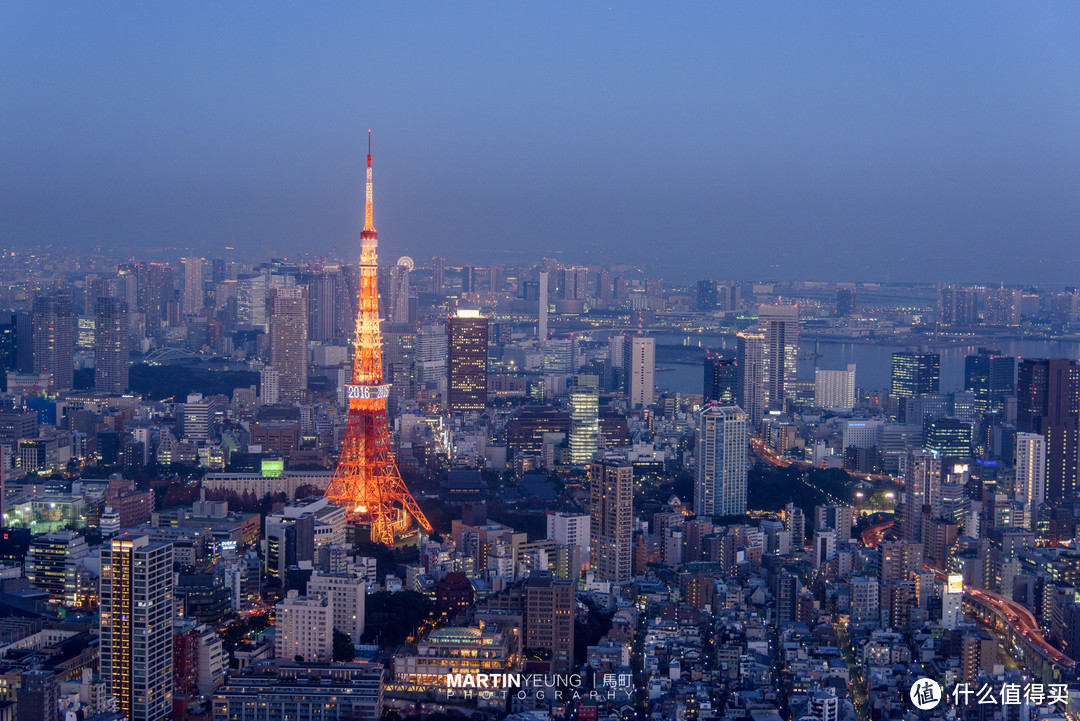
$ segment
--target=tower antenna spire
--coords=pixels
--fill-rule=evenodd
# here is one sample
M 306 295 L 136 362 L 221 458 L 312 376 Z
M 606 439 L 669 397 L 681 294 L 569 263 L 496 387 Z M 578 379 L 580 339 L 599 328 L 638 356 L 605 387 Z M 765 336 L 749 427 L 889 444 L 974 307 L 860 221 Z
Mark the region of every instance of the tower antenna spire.
M 371 138 L 371 131 L 369 128 L 368 135 L 368 148 L 366 172 L 366 192 L 365 215 L 365 223 L 362 234 L 362 239 L 369 239 L 373 240 L 377 237 L 373 222 L 373 192 L 372 169 Z

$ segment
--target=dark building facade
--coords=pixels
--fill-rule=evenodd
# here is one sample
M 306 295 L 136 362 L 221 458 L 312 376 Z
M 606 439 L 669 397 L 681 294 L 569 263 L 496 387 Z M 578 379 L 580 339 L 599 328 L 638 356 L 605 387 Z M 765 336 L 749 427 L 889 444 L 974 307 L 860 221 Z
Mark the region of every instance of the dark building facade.
M 921 353 L 907 351 L 892 353 L 891 386 L 891 395 L 897 406 L 896 416 L 899 423 L 907 423 L 905 400 L 927 394 L 935 394 L 939 393 L 940 375 L 940 355 L 936 353 Z
M 1046 473 L 1046 499 L 1048 503 L 1071 501 L 1076 496 L 1078 451 L 1080 424 L 1080 363 L 1074 360 L 1060 359 L 1024 359 L 1019 363 L 1017 394 L 1017 429 L 1021 432 L 1042 434 L 1046 439 L 1047 468 Z
M 451 412 L 484 410 L 487 400 L 488 320 L 474 311 L 459 311 L 457 316 L 450 318 L 447 323 L 448 343 L 448 393 L 447 404 Z
M 714 401 L 724 405 L 738 405 L 741 400 L 737 395 L 739 384 L 737 359 L 730 357 L 710 354 L 705 358 L 704 371 L 704 398 L 706 403 Z
M 970 391 L 974 394 L 974 403 L 975 411 L 980 414 L 1004 414 L 1006 398 L 1015 393 L 1016 361 L 1014 357 L 1003 355 L 998 351 L 981 348 L 976 355 L 965 356 L 965 390 Z

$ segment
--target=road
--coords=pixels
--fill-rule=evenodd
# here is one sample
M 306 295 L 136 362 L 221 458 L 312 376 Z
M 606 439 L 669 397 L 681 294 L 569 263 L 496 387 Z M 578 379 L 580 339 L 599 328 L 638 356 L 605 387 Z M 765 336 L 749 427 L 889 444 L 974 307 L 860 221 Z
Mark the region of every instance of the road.
M 804 470 L 815 468 L 812 464 L 801 461 L 796 461 L 780 457 L 760 439 L 751 437 L 751 447 L 756 455 L 771 465 L 784 468 L 793 467 Z M 830 494 L 823 489 L 811 483 L 806 478 L 800 478 L 801 482 L 821 494 L 830 502 L 837 505 L 845 505 L 847 502 Z
M 1057 665 L 1069 670 L 1076 668 L 1076 662 L 1051 645 L 1041 633 L 1039 625 L 1032 613 L 1023 605 L 1009 600 L 997 593 L 978 588 L 964 587 L 964 593 L 972 599 L 976 599 L 1002 616 L 1016 632 L 1037 652 Z M 933 571 L 939 580 L 946 581 L 946 574 L 924 565 L 924 569 Z
M 819 467 L 809 462 L 790 459 L 781 457 L 761 439 L 752 436 L 750 441 L 754 454 L 774 467 L 794 467 L 804 470 L 814 469 Z M 900 478 L 886 474 L 873 474 L 860 472 L 851 476 L 858 479 L 882 481 L 900 482 Z
M 1051 645 L 1040 632 L 1039 626 L 1032 613 L 1022 605 L 1006 599 L 999 594 L 981 589 L 971 588 L 966 588 L 965 593 L 982 601 L 1002 614 L 1009 622 L 1027 641 L 1038 649 L 1045 656 L 1058 665 L 1071 669 L 1075 667 L 1076 662 Z
M 875 548 L 880 544 L 885 534 L 894 524 L 894 520 L 890 520 L 869 527 L 864 530 L 861 535 L 861 542 L 864 547 Z

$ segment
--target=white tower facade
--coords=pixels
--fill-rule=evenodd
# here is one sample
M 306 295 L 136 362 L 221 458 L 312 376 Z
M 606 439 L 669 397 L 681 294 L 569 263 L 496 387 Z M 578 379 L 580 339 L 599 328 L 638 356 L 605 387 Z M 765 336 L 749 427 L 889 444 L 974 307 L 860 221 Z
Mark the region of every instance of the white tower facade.
M 651 337 L 637 335 L 630 337 L 629 348 L 629 402 L 631 408 L 647 408 L 653 404 L 654 400 L 655 378 L 655 339 Z
M 749 468 L 749 427 L 747 414 L 737 406 L 708 406 L 699 414 L 695 440 L 695 462 L 694 511 L 699 517 L 737 515 L 745 513 L 747 506 L 747 475 Z

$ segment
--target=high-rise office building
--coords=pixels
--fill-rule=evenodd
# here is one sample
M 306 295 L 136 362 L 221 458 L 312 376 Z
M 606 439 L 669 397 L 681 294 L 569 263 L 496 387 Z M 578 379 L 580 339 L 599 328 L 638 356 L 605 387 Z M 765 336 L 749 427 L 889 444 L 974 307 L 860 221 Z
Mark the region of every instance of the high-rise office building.
M 416 339 L 417 375 L 418 391 L 430 395 L 441 394 L 445 399 L 447 372 L 448 339 L 445 326 L 437 324 L 426 324 L 421 327 Z
M 940 355 L 936 353 L 921 353 L 905 351 L 892 353 L 891 386 L 891 396 L 897 405 L 896 416 L 899 423 L 906 423 L 906 400 L 926 394 L 935 394 L 939 393 L 940 367 Z M 921 422 L 920 418 L 912 422 Z
M 759 310 L 759 325 L 764 333 L 763 356 L 763 372 L 766 394 L 766 408 L 772 410 L 782 410 L 787 400 L 794 397 L 798 357 L 799 311 L 796 305 L 762 305 Z
M 715 281 L 711 280 L 698 280 L 696 287 L 696 306 L 697 310 L 707 312 L 717 309 L 717 285 Z
M 1075 498 L 1077 486 L 1078 444 L 1080 437 L 1080 362 L 1066 359 L 1022 359 L 1018 369 L 1017 410 L 1017 431 L 1024 433 L 1035 433 L 1045 436 L 1047 461 L 1046 482 L 1046 502 L 1051 503 L 1069 502 Z
M 139 263 L 133 268 L 137 281 L 137 307 L 145 314 L 146 332 L 147 337 L 160 336 L 162 324 L 165 318 L 167 305 L 174 295 L 174 270 L 170 265 L 158 263 Z
M 128 306 L 126 302 L 117 298 L 99 297 L 95 304 L 95 389 L 99 392 L 119 394 L 128 391 L 130 340 L 130 332 Z
M 435 256 L 432 259 L 432 285 L 431 292 L 438 297 L 444 294 L 445 282 L 445 258 Z
M 854 287 L 840 287 L 836 289 L 836 313 L 837 317 L 844 317 L 852 314 L 856 305 L 856 291 Z
M 694 510 L 699 517 L 737 515 L 745 513 L 747 505 L 747 475 L 749 468 L 749 431 L 747 414 L 737 406 L 723 406 L 709 405 L 700 412 L 695 437 Z
M 35 298 L 33 306 L 33 369 L 36 374 L 48 374 L 50 391 L 70 390 L 73 386 L 74 372 L 75 322 L 70 294 L 60 293 L 53 296 L 40 296 Z
M 971 424 L 955 418 L 942 417 L 932 421 L 926 429 L 926 440 L 925 447 L 929 450 L 934 451 L 947 458 L 965 460 L 971 455 L 972 437 L 972 429 Z
M 328 343 L 337 337 L 337 305 L 338 297 L 337 286 L 340 267 L 322 268 L 317 272 L 305 274 L 308 299 L 308 337 L 311 342 Z
M 542 360 L 541 370 L 545 374 L 569 374 L 577 370 L 574 363 L 574 343 L 572 339 L 549 339 L 541 342 Z
M 653 404 L 655 389 L 655 339 L 651 337 L 640 335 L 629 336 L 628 345 L 629 375 L 628 390 L 630 407 L 636 409 L 649 407 Z
M 413 260 L 407 256 L 401 256 L 395 265 L 389 268 L 390 279 L 389 306 L 385 317 L 388 322 L 404 324 L 409 323 L 410 273 L 413 267 Z
M 815 369 L 814 405 L 819 408 L 837 410 L 848 412 L 855 406 L 855 364 L 848 364 L 847 370 L 833 370 Z
M 85 538 L 68 529 L 51 533 L 34 536 L 24 562 L 24 575 L 32 585 L 49 593 L 50 601 L 70 607 L 79 606 L 85 597 L 87 589 L 80 587 L 79 563 L 90 554 Z
M 184 282 L 182 300 L 182 312 L 186 315 L 197 314 L 202 311 L 204 303 L 204 280 L 203 273 L 205 259 L 192 257 L 181 259 L 184 272 Z
M 266 276 L 262 274 L 249 275 L 237 278 L 237 320 L 241 327 L 265 330 L 268 326 L 267 309 L 268 281 Z
M 172 715 L 173 662 L 173 548 L 170 542 L 153 541 L 150 536 L 125 533 L 111 539 L 101 548 L 100 603 L 100 672 L 110 694 L 116 699 L 117 709 L 132 721 L 162 721 Z
M 548 340 L 548 316 L 549 300 L 548 296 L 549 288 L 549 275 L 546 271 L 539 274 L 538 300 L 538 337 L 541 342 Z
M 1041 434 L 1020 432 L 1016 434 L 1016 447 L 1014 464 L 1015 470 L 1015 491 L 1017 500 L 1028 505 L 1032 509 L 1036 508 L 1046 500 L 1046 440 Z
M 976 324 L 978 311 L 978 291 L 974 288 L 946 285 L 939 287 L 938 307 L 940 321 L 943 325 L 958 326 L 970 326 Z
M 628 461 L 604 460 L 591 465 L 589 470 L 590 486 L 590 563 L 597 579 L 619 583 L 629 580 L 631 576 L 632 539 L 633 469 Z
M 501 293 L 505 284 L 504 270 L 501 266 L 493 265 L 488 268 L 488 288 L 491 293 Z
M 569 393 L 570 426 L 569 433 L 570 461 L 573 466 L 584 466 L 596 460 L 599 449 L 599 405 L 598 377 L 594 375 L 575 375 Z
M 461 276 L 461 285 L 462 293 L 476 293 L 476 271 L 475 266 L 467 265 L 462 267 Z
M 720 355 L 710 351 L 706 356 L 704 366 L 704 401 L 709 402 L 716 402 L 722 405 L 736 405 L 742 401 L 737 395 L 739 385 L 737 360 L 733 357 Z
M 0 373 L 6 380 L 6 373 L 10 371 L 29 373 L 32 369 L 32 334 L 30 322 L 30 316 L 24 313 L 2 313 L 0 317 Z
M 308 320 L 306 288 L 293 286 L 273 289 L 271 296 L 270 338 L 271 348 L 271 365 L 279 372 L 279 400 L 292 403 L 302 399 L 307 389 L 308 377 Z
M 447 404 L 451 412 L 484 410 L 487 400 L 488 320 L 475 310 L 459 310 L 456 316 L 449 318 L 447 324 L 448 393 Z
M 215 434 L 217 421 L 214 404 L 209 398 L 204 398 L 202 394 L 189 394 L 182 408 L 182 437 L 186 440 L 194 442 L 206 441 Z
M 737 334 L 737 352 L 736 356 L 737 370 L 739 380 L 736 395 L 739 400 L 737 404 L 746 412 L 751 425 L 755 425 L 761 420 L 766 408 L 766 394 L 764 370 L 764 334 L 757 331 L 745 331 Z
M 388 412 L 391 419 L 396 418 L 405 404 L 416 399 L 417 392 L 416 363 L 416 345 L 417 335 L 412 324 L 387 323 L 383 332 L 383 377 L 390 385 L 388 403 Z
M 980 348 L 976 355 L 965 356 L 965 390 L 970 391 L 974 394 L 974 411 L 979 414 L 1004 414 L 1006 398 L 1015 394 L 1016 382 L 1016 359 L 1010 356 L 1006 356 L 997 351 Z

